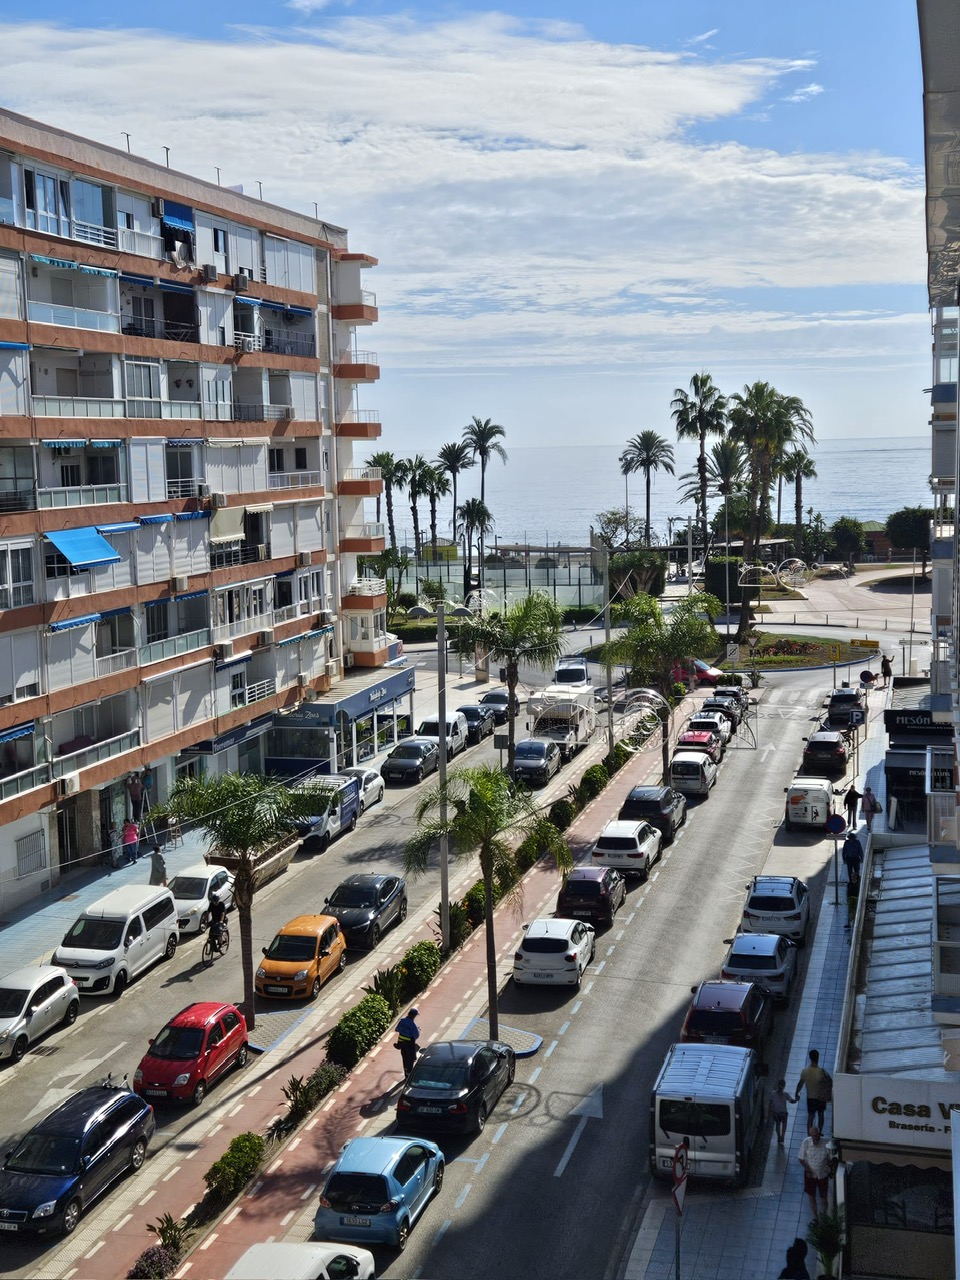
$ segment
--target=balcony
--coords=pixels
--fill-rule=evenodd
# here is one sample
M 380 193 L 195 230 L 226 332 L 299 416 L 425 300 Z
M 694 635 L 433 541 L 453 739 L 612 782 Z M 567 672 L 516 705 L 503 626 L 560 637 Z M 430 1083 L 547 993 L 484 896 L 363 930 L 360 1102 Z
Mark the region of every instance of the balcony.
M 356 611 L 369 612 L 374 609 L 385 608 L 387 601 L 387 584 L 383 578 L 365 576 L 353 580 L 345 592 L 341 601 L 341 608 L 348 611 Z
M 322 487 L 322 475 L 320 471 L 297 471 L 293 472 L 272 472 L 269 476 L 269 486 L 270 490 Z
M 332 315 L 334 319 L 356 324 L 368 324 L 373 323 L 378 319 L 377 308 L 377 296 L 373 291 L 360 290 L 360 301 L 338 301 L 332 305 Z
M 370 382 L 375 381 L 381 376 L 376 353 L 368 351 L 342 351 L 336 354 L 333 373 L 335 377 L 355 382 Z
M 28 769 L 12 775 L 0 777 L 0 800 L 5 801 L 48 783 L 51 779 L 51 767 L 48 762 L 35 765 Z
M 95 657 L 95 674 L 99 679 L 135 667 L 137 663 L 138 650 L 134 648 L 128 648 L 108 654 Z
M 153 641 L 140 648 L 140 665 L 147 665 L 192 652 L 212 644 L 212 634 L 209 627 Z
M 337 488 L 338 494 L 345 496 L 375 496 L 383 492 L 382 471 L 377 467 L 347 468 L 341 476 Z
M 381 434 L 381 425 L 380 412 L 376 410 L 360 410 L 352 409 L 344 412 L 337 421 L 335 428 L 335 435 L 347 438 L 366 440 L 378 439 Z
M 28 301 L 27 308 L 29 322 L 105 332 L 120 332 L 119 314 L 114 313 L 33 301 Z
M 160 236 L 151 233 L 125 228 L 121 228 L 118 233 L 119 247 L 123 252 L 158 260 L 162 260 L 164 256 L 163 242 Z
M 192 478 L 188 479 L 167 479 L 166 484 L 167 499 L 179 499 L 198 498 L 202 496 L 201 490 L 206 488 L 205 481 L 201 478 Z
M 118 248 L 118 232 L 112 228 L 80 221 L 74 220 L 72 224 L 71 238 L 75 240 L 105 248 L 114 249 Z
M 374 577 L 363 577 L 354 580 L 350 585 L 347 592 L 349 596 L 362 597 L 386 595 L 387 585 L 385 579 Z
M 276 625 L 295 620 L 299 618 L 316 614 L 318 610 L 316 604 L 307 600 L 274 609 L 274 620 Z
M 273 613 L 269 612 L 239 619 L 213 628 L 213 638 L 216 643 L 272 628 L 275 620 Z
M 350 527 L 341 531 L 340 544 L 340 552 L 345 553 L 360 553 L 367 554 L 381 552 L 385 547 L 385 526 L 381 523 L 370 522 L 357 526 Z
M 8 513 L 35 510 L 37 506 L 37 498 L 35 488 L 4 491 L 0 491 L 0 513 Z
M 255 703 L 276 695 L 276 678 L 270 678 L 248 683 L 245 687 L 231 690 L 231 709 L 235 709 Z
M 121 418 L 127 416 L 125 400 L 89 397 L 35 396 L 31 396 L 33 415 L 43 417 L 89 418 Z
M 282 330 L 266 329 L 264 335 L 260 349 L 265 352 L 314 358 L 316 354 L 316 343 L 313 334 L 304 334 Z
M 276 421 L 289 420 L 295 418 L 295 412 L 293 406 L 287 405 L 244 403 L 235 402 L 232 407 L 233 411 L 233 420 L 240 421 Z
M 264 561 L 270 559 L 270 549 L 268 544 L 245 544 L 238 545 L 212 546 L 210 556 L 210 571 Z
M 55 509 L 78 506 L 94 505 L 95 506 L 113 504 L 127 501 L 126 485 L 92 485 L 60 488 L 39 488 L 37 495 L 39 509 Z
M 85 746 L 79 750 L 57 756 L 50 766 L 53 778 L 60 778 L 66 774 L 78 771 L 134 749 L 140 746 L 140 729 L 134 729 L 118 736 Z
M 161 319 L 140 318 L 132 320 L 125 319 L 122 328 L 123 335 L 196 344 L 200 342 L 198 326 L 190 323 L 169 321 Z
M 157 399 L 127 399 L 126 404 L 126 417 L 144 419 L 199 420 L 201 416 L 201 406 L 199 402 L 185 401 L 173 401 Z
M 263 340 L 261 336 L 257 334 L 236 331 L 234 338 L 234 346 L 237 351 L 243 353 L 251 353 L 263 351 Z

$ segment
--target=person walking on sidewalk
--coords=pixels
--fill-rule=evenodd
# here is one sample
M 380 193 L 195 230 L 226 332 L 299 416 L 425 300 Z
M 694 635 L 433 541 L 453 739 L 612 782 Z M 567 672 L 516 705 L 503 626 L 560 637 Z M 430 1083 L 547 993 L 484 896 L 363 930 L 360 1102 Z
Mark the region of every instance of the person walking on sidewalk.
M 784 1145 L 784 1141 L 788 1116 L 788 1103 L 795 1104 L 798 1098 L 791 1096 L 785 1090 L 785 1079 L 780 1078 L 777 1082 L 776 1088 L 770 1090 L 770 1113 L 775 1125 L 778 1145 Z
M 829 1209 L 828 1193 L 832 1162 L 831 1153 L 826 1143 L 822 1140 L 820 1128 L 814 1124 L 811 1128 L 809 1136 L 801 1143 L 798 1158 L 804 1171 L 804 1192 L 808 1195 L 814 1219 L 818 1214 L 818 1194 L 824 1213 Z
M 163 886 L 167 886 L 167 872 L 165 862 L 159 845 L 154 845 L 151 850 L 151 862 L 150 885 Z
M 801 1071 L 798 1083 L 794 1091 L 795 1097 L 799 1099 L 800 1091 L 805 1088 L 806 1096 L 808 1131 L 815 1125 L 822 1131 L 825 1120 L 825 1108 L 827 1103 L 832 1100 L 832 1077 L 819 1064 L 819 1051 L 813 1048 L 809 1052 L 809 1065 Z
M 882 808 L 873 791 L 869 786 L 865 786 L 861 801 L 861 814 L 864 820 L 868 834 L 871 832 L 873 819 L 877 814 L 882 812 Z
M 848 885 L 853 886 L 859 884 L 864 854 L 862 845 L 855 832 L 851 830 L 844 841 L 841 852 L 841 856 L 847 872 Z
M 844 806 L 846 810 L 847 820 L 847 824 L 850 829 L 855 829 L 857 824 L 857 807 L 862 798 L 862 794 L 858 791 L 852 782 L 844 794 Z
M 893 673 L 891 660 L 888 656 L 884 654 L 881 659 L 881 674 L 883 681 L 881 688 L 887 688 L 892 677 Z
M 138 824 L 131 819 L 127 819 L 123 826 L 121 835 L 124 855 L 129 863 L 135 862 L 138 856 L 140 833 Z
M 410 1009 L 409 1013 L 399 1021 L 397 1028 L 397 1038 L 396 1047 L 400 1050 L 405 1078 L 409 1077 L 417 1058 L 419 1050 L 418 1043 L 420 1032 L 415 1020 L 420 1011 L 415 1007 Z

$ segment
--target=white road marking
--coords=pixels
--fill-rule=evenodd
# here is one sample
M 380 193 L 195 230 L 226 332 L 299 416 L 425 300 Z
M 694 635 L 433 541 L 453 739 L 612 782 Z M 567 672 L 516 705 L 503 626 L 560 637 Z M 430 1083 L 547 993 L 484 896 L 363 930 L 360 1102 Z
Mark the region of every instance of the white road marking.
M 633 910 L 625 919 L 624 924 L 628 925 L 632 923 L 636 914 Z
M 549 1047 L 546 1052 L 544 1056 L 545 1058 L 549 1058 L 552 1054 L 558 1044 L 558 1041 L 554 1040 Z
M 222 1225 L 228 1225 L 235 1220 L 242 1210 L 242 1205 L 237 1205 L 224 1217 Z
M 440 1243 L 439 1242 L 445 1234 L 451 1224 L 452 1220 L 446 1220 L 438 1230 L 434 1238 L 434 1243 Z
M 164 1182 L 168 1181 L 173 1178 L 176 1174 L 180 1172 L 181 1166 L 177 1165 L 164 1176 L 162 1180 Z
M 531 1085 L 535 1083 L 539 1077 L 542 1071 L 542 1067 L 538 1066 L 531 1074 L 529 1082 Z
M 606 961 L 607 960 L 603 960 L 597 965 L 595 969 L 595 973 L 598 974 L 602 971 L 605 965 Z
M 459 1209 L 464 1203 L 467 1198 L 472 1187 L 472 1183 L 467 1183 L 462 1190 L 455 1203 L 455 1208 Z
M 244 1108 L 244 1103 L 242 1102 L 226 1114 L 230 1117 L 235 1116 L 241 1112 Z
M 593 985 L 593 981 L 590 979 L 582 989 L 585 995 L 588 995 L 592 989 Z
M 296 1211 L 291 1209 L 280 1221 L 280 1227 L 286 1227 L 295 1215 Z
M 187 1274 L 193 1265 L 191 1261 L 187 1261 L 179 1270 L 174 1273 L 175 1280 L 182 1280 Z
M 477 1167 L 476 1172 L 478 1173 L 482 1170 L 489 1158 L 490 1152 L 488 1151 L 481 1157 L 477 1163 Z
M 570 1026 L 570 1021 L 568 1020 L 559 1028 L 558 1032 L 558 1036 L 562 1036 Z
M 508 1127 L 507 1122 L 503 1122 L 498 1127 L 491 1139 L 491 1144 L 496 1144 L 501 1138 Z
M 614 952 L 616 948 L 615 943 L 607 948 L 607 957 L 611 956 Z
M 113 1232 L 118 1232 L 132 1219 L 133 1215 L 132 1212 L 127 1214 L 114 1225 L 112 1229 Z
M 622 940 L 624 935 L 624 930 L 620 929 L 615 935 L 615 940 L 618 941 Z
M 199 1250 L 203 1251 L 211 1247 L 212 1245 L 218 1237 L 219 1233 L 213 1232 L 203 1243 L 199 1245 Z
M 284 1158 L 280 1157 L 273 1162 L 268 1168 L 266 1173 L 271 1174 L 283 1164 L 283 1159 Z
M 142 1207 L 147 1204 L 156 1194 L 156 1190 L 154 1189 L 147 1193 L 137 1204 Z
M 310 1184 L 301 1196 L 301 1200 L 305 1201 L 311 1197 L 318 1188 L 318 1184 Z
M 599 1085 L 573 1109 L 569 1114 L 580 1116 L 579 1122 L 572 1136 L 564 1154 L 554 1172 L 554 1177 L 561 1177 L 586 1126 L 589 1118 L 602 1119 L 602 1086 Z
M 519 1110 L 526 1098 L 526 1092 L 524 1091 L 517 1098 L 511 1110 L 511 1114 L 516 1114 Z
M 90 1260 L 104 1245 L 105 1241 L 101 1240 L 84 1256 L 84 1260 Z
M 578 999 L 571 1008 L 571 1017 L 577 1013 L 581 1007 L 583 1002 L 581 999 Z

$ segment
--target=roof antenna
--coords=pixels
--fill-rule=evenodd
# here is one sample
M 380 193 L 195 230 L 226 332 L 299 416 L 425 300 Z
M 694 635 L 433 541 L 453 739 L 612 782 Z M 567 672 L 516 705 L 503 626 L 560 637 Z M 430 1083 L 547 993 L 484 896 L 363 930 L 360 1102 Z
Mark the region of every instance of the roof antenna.
M 124 136 L 126 140 L 126 144 L 128 153 L 132 152 L 131 151 L 131 136 L 129 132 L 121 131 L 122 136 Z
M 167 146 L 162 146 L 165 152 L 166 160 L 166 167 L 170 168 L 169 162 L 170 148 Z
M 221 185 L 221 171 L 219 166 L 215 166 L 215 170 L 217 175 L 217 180 L 218 186 Z
M 258 179 L 257 183 L 259 191 L 259 197 L 262 201 L 262 183 Z

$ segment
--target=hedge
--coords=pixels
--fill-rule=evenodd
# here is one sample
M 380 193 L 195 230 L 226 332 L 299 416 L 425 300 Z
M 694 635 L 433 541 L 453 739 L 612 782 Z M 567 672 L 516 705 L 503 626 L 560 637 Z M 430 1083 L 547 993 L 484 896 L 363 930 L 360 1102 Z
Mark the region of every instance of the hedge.
M 553 802 L 548 813 L 548 819 L 559 831 L 563 832 L 570 826 L 576 816 L 578 811 L 572 800 L 566 797 L 562 797 Z
M 265 1149 L 265 1140 L 261 1135 L 249 1132 L 235 1136 L 227 1150 L 203 1176 L 211 1195 L 220 1200 L 229 1200 L 239 1193 L 250 1181 L 261 1165 Z
M 353 1068 L 368 1051 L 374 1046 L 390 1025 L 393 1016 L 389 1004 L 383 997 L 372 993 L 367 995 L 356 1005 L 345 1012 L 330 1034 L 327 1046 L 327 1060 L 349 1069 Z

